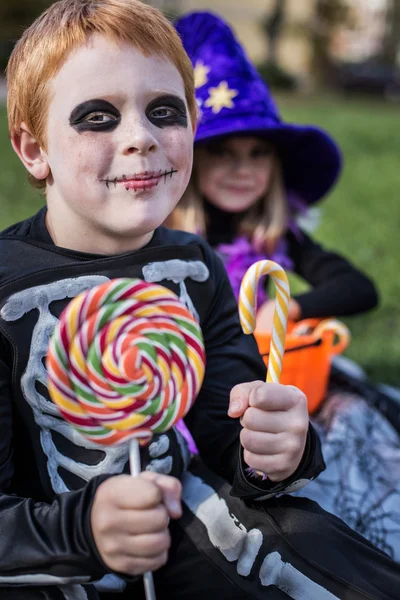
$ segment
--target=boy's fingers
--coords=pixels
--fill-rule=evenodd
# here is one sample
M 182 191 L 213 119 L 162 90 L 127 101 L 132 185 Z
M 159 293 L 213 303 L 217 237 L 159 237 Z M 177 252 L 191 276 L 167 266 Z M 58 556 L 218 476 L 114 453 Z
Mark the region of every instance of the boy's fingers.
M 292 411 L 267 411 L 250 406 L 240 420 L 241 425 L 248 430 L 274 434 L 278 434 L 285 431 L 291 430 L 292 426 L 296 424 L 299 420 L 297 416 L 293 416 Z
M 261 386 L 256 387 L 250 391 L 249 400 L 249 405 L 255 408 L 258 408 L 264 411 L 286 411 L 291 409 L 300 403 L 307 405 L 306 397 L 301 390 L 293 386 L 288 386 L 275 383 L 266 383 Z
M 141 475 L 142 478 L 152 481 L 160 488 L 163 496 L 163 502 L 171 518 L 177 519 L 181 517 L 182 513 L 181 501 L 182 487 L 181 482 L 174 477 L 164 475 L 149 471 L 144 471 Z
M 153 508 L 162 502 L 163 497 L 162 490 L 157 486 L 149 482 L 138 482 L 138 479 L 125 474 L 121 474 L 110 478 L 104 481 L 99 487 L 96 493 L 114 504 L 117 508 L 130 510 L 135 509 L 149 509 Z M 140 494 L 137 493 L 140 487 Z
M 254 381 L 236 385 L 231 391 L 230 396 L 230 402 L 229 404 L 228 415 L 233 418 L 238 418 L 242 416 L 249 405 L 249 399 L 252 392 L 256 388 L 264 385 L 263 381 Z

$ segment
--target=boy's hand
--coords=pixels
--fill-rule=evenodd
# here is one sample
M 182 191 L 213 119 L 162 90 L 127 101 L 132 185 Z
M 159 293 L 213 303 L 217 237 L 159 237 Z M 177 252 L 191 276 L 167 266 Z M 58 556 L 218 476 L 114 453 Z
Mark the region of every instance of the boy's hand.
M 284 480 L 295 472 L 301 460 L 306 442 L 309 422 L 306 396 L 298 388 L 278 384 L 256 381 L 237 385 L 231 391 L 228 415 L 234 418 L 240 417 L 243 428 L 240 435 L 240 440 L 244 450 L 244 459 L 247 465 L 266 474 L 271 481 L 278 482 Z
M 111 570 L 133 576 L 158 569 L 167 562 L 170 537 L 168 528 L 169 518 L 179 518 L 181 514 L 181 482 L 176 478 L 151 472 L 143 472 L 137 477 L 122 475 L 110 478 L 102 483 L 96 491 L 91 513 L 91 528 L 98 551 L 103 561 Z

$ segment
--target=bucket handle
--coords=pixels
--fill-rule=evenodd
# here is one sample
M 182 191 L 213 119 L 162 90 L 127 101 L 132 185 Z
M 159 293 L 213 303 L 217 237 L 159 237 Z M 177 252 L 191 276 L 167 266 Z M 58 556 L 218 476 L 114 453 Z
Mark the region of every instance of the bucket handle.
M 333 344 L 331 350 L 333 355 L 337 355 L 343 352 L 349 345 L 351 338 L 350 332 L 347 326 L 340 321 L 331 318 L 320 321 L 316 326 L 315 319 L 305 319 L 299 322 L 291 331 L 291 335 L 295 336 L 310 335 L 316 338 L 321 338 L 324 332 L 329 331 L 333 332 L 338 340 Z
M 337 342 L 332 345 L 331 351 L 333 355 L 337 355 L 343 352 L 347 348 L 349 344 L 351 339 L 351 335 L 349 330 L 347 326 L 343 323 L 335 319 L 328 319 L 321 322 L 314 330 L 313 334 L 317 337 L 322 337 L 323 333 L 327 331 L 332 331 L 337 338 Z

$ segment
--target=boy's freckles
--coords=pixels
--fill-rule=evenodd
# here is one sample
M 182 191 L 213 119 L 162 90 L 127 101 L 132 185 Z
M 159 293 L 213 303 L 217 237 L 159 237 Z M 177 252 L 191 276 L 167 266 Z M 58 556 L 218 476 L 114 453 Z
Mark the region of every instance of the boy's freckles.
M 70 220 L 76 230 L 89 228 L 94 237 L 110 236 L 117 244 L 122 237 L 133 240 L 145 232 L 151 232 L 164 221 L 180 199 L 188 183 L 192 165 L 193 136 L 182 77 L 172 62 L 157 56 L 145 56 L 128 44 L 116 44 L 100 36 L 94 36 L 88 44 L 77 49 L 69 58 L 52 81 L 52 97 L 49 108 L 47 132 L 48 160 L 52 175 L 47 191 L 50 216 L 54 204 L 65 213 L 64 223 Z

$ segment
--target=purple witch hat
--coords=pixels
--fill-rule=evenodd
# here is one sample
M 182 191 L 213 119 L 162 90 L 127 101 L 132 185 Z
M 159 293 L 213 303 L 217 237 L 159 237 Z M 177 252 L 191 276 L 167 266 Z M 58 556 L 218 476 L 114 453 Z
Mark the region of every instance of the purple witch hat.
M 341 153 L 333 139 L 321 129 L 313 126 L 302 126 L 283 122 L 267 86 L 249 60 L 229 26 L 219 17 L 209 12 L 192 12 L 176 21 L 175 26 L 194 67 L 196 95 L 201 115 L 195 139 L 196 143 L 209 141 L 214 138 L 232 134 L 246 134 L 266 137 L 274 144 L 280 157 L 286 189 L 307 203 L 312 204 L 324 196 L 335 182 L 341 169 Z

